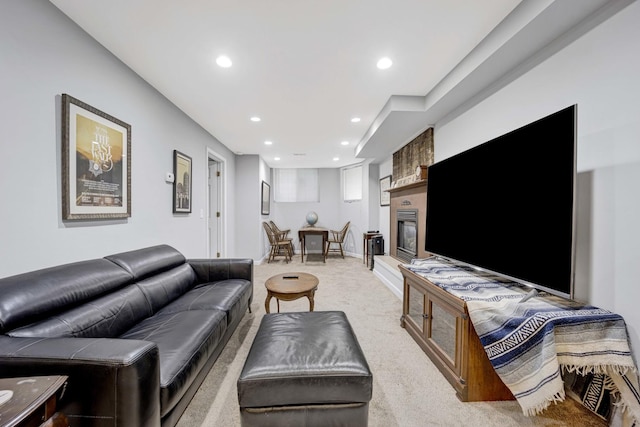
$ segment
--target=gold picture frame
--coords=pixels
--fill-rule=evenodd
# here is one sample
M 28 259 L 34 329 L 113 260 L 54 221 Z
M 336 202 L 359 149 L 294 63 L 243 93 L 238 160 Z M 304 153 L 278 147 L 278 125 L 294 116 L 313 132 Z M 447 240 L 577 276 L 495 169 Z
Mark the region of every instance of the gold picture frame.
M 384 177 L 379 181 L 380 183 L 379 188 L 380 186 L 380 206 L 390 206 L 390 194 L 387 190 L 391 189 L 391 181 L 392 175 L 387 175 L 389 176 Z
M 62 94 L 62 220 L 73 220 L 120 219 L 131 217 L 131 129 L 130 125 L 67 94 Z

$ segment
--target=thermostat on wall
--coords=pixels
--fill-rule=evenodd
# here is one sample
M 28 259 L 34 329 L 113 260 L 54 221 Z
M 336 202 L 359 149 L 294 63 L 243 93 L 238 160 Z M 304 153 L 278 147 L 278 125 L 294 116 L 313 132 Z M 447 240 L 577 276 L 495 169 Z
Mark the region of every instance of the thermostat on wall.
M 174 174 L 170 172 L 167 172 L 166 175 L 165 179 L 167 183 L 173 183 L 174 181 Z

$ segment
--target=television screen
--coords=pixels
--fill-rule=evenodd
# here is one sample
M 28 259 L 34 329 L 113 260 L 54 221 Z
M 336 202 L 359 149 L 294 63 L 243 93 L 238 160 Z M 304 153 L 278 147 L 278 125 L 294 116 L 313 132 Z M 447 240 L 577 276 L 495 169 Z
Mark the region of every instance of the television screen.
M 481 268 L 565 297 L 572 297 L 574 246 L 573 242 L 576 127 L 576 106 L 574 105 L 430 166 L 428 170 L 426 236 L 425 250 L 436 255 Z

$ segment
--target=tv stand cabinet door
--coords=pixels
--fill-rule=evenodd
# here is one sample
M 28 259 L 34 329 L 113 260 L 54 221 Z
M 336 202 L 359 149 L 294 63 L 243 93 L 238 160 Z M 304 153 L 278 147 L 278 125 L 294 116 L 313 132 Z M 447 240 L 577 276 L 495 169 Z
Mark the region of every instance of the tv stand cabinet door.
M 513 395 L 500 379 L 493 368 L 469 318 L 465 302 L 418 275 L 401 266 L 399 266 L 404 278 L 403 312 L 401 324 L 418 344 L 454 388 L 459 399 L 464 402 L 474 401 L 514 400 Z

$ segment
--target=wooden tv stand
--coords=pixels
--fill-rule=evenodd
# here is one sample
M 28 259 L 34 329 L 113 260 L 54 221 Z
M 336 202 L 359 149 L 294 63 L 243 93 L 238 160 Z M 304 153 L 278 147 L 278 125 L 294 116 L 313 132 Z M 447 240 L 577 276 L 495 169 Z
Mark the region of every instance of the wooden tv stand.
M 470 320 L 465 302 L 435 285 L 425 278 L 400 265 L 398 266 L 404 278 L 403 309 L 401 324 L 419 345 L 454 388 L 457 396 L 462 402 L 481 401 L 514 400 L 513 395 L 497 375 L 489 360 Z

